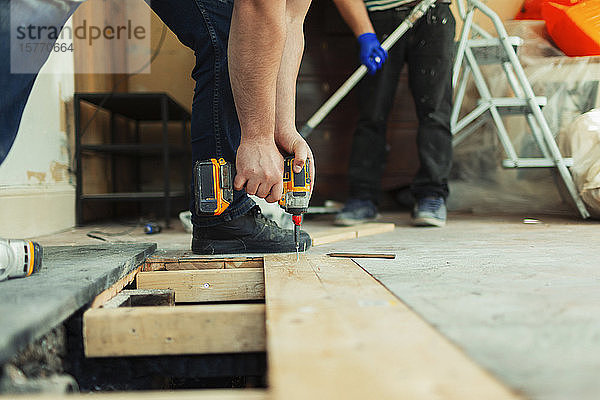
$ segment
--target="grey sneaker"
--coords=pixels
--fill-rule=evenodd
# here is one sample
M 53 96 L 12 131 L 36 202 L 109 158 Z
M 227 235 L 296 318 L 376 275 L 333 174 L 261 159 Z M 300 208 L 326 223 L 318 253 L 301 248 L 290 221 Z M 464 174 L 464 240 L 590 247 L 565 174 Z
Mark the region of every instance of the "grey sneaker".
M 432 227 L 442 227 L 446 225 L 447 211 L 444 198 L 432 196 L 418 199 L 415 204 L 412 217 L 412 222 L 414 226 Z
M 344 207 L 340 213 L 338 213 L 334 221 L 334 224 L 340 226 L 351 226 L 376 220 L 378 217 L 377 209 L 374 203 L 370 200 L 351 199 L 346 202 Z

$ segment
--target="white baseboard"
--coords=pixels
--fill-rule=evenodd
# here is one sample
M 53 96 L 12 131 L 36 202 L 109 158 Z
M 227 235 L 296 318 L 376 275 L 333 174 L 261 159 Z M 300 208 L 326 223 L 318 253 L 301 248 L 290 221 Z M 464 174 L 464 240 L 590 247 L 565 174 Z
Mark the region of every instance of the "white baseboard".
M 26 238 L 56 233 L 71 228 L 75 226 L 75 188 L 67 184 L 54 185 L 27 186 L 17 187 L 0 187 L 0 237 L 7 238 Z

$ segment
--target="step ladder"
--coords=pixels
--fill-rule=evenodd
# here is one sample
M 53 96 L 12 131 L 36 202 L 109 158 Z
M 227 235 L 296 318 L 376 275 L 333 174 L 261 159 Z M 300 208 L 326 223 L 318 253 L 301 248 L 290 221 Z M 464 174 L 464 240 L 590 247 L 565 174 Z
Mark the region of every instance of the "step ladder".
M 516 54 L 518 48 L 523 42 L 521 38 L 509 36 L 499 16 L 480 0 L 457 0 L 459 15 L 463 21 L 453 73 L 453 85 L 455 89 L 455 97 L 451 118 L 451 123 L 454 147 L 479 128 L 491 120 L 495 125 L 498 137 L 507 157 L 502 163 L 503 168 L 556 168 L 577 208 L 582 218 L 587 219 L 590 215 L 579 194 L 568 167 L 573 165 L 572 159 L 563 157 L 541 109 L 546 105 L 547 98 L 535 95 Z M 523 115 L 526 119 L 534 139 L 543 156 L 535 158 L 520 158 L 510 139 L 502 118 L 507 115 Z M 514 97 L 503 98 L 493 97 L 479 65 L 500 64 L 514 93 Z M 459 119 L 468 83 L 471 76 L 479 94 L 480 98 L 475 108 Z M 491 19 L 498 37 L 492 35 L 474 23 L 474 16 L 477 11 Z

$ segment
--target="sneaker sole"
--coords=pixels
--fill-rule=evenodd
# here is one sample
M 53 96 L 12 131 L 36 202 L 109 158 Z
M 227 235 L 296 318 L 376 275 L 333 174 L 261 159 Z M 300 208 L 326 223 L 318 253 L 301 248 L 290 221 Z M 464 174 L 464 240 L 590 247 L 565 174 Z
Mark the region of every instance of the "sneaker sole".
M 446 225 L 446 221 L 437 219 L 435 218 L 422 217 L 418 218 L 414 218 L 412 221 L 413 226 L 422 227 L 443 227 Z
M 373 218 L 357 220 L 353 219 L 347 219 L 343 218 L 339 219 L 335 219 L 333 224 L 337 226 L 345 226 L 345 227 L 358 225 L 362 224 L 376 221 L 380 217 L 379 214 L 377 216 Z

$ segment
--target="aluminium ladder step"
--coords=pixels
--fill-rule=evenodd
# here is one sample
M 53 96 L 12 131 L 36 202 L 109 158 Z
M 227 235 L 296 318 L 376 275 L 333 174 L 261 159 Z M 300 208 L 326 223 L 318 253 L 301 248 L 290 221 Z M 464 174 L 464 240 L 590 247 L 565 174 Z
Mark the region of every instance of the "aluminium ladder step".
M 471 39 L 467 41 L 467 45 L 472 51 L 475 57 L 480 65 L 486 65 L 504 63 L 510 61 L 498 38 Z M 523 40 L 519 37 L 514 36 L 506 38 L 516 53 L 519 47 L 523 44 Z
M 543 168 L 556 167 L 557 163 L 553 159 L 547 158 L 518 158 L 514 160 L 508 159 L 503 160 L 502 163 L 503 168 L 509 169 L 516 168 Z M 563 161 L 566 167 L 573 167 L 573 158 L 562 158 Z
M 504 97 L 500 98 L 492 98 L 488 100 L 481 99 L 478 101 L 478 105 L 485 104 L 496 106 L 499 112 L 504 115 L 513 114 L 528 114 L 532 113 L 530 108 L 528 99 L 513 97 Z M 537 105 L 542 108 L 547 104 L 547 98 L 543 96 L 536 96 L 535 99 Z

